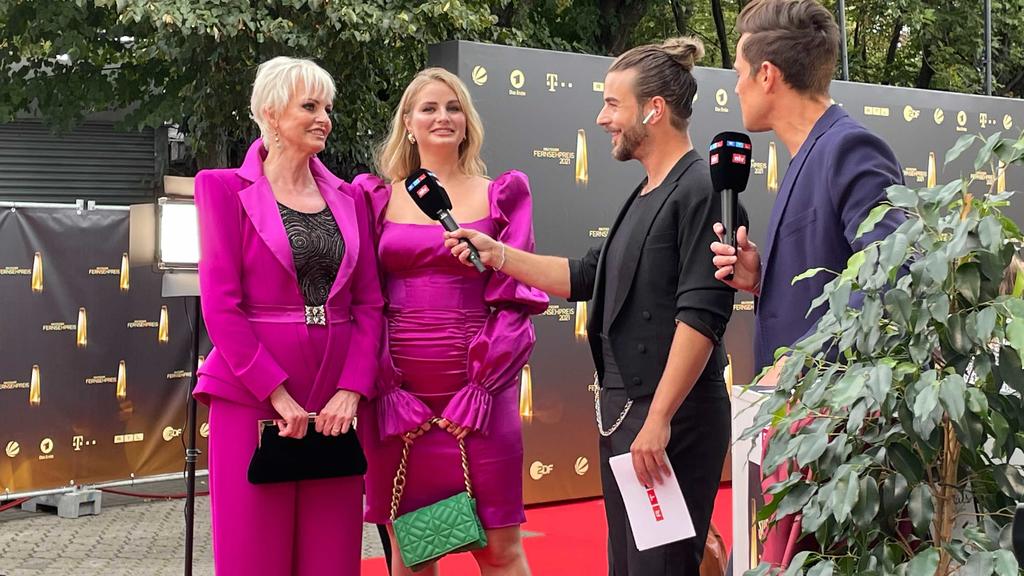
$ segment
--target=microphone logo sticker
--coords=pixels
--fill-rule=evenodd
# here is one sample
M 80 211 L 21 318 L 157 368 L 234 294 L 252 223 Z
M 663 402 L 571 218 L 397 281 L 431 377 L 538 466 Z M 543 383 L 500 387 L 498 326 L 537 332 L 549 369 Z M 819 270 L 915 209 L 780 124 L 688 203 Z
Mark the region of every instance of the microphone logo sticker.
M 719 154 L 716 153 L 711 155 L 709 161 L 710 165 L 717 165 L 719 161 Z
M 738 164 L 747 165 L 747 160 L 746 155 L 741 153 L 733 153 L 732 158 L 732 164 Z

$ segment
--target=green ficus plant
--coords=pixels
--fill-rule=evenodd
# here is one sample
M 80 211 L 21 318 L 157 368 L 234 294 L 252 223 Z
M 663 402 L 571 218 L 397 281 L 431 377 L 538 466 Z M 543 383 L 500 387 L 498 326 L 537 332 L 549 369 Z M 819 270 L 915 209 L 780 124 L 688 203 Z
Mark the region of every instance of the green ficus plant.
M 746 574 L 945 576 L 949 574 L 1016 576 L 1020 568 L 1008 545 L 1012 514 L 1017 501 L 1024 501 L 1024 476 L 1010 458 L 1024 447 L 1024 298 L 1024 272 L 1007 288 L 1003 277 L 1024 241 L 1019 227 L 1001 212 L 1014 193 L 999 191 L 994 176 L 984 190 L 970 177 L 919 190 L 897 185 L 887 189 L 887 202 L 872 211 L 856 233 L 868 233 L 891 209 L 903 212 L 907 218 L 894 233 L 851 256 L 844 271 L 811 269 L 793 279 L 794 283 L 819 273 L 836 275 L 811 305 L 828 307 L 813 333 L 790 349 L 776 389 L 761 401 L 753 426 L 742 435 L 753 439 L 765 426 L 772 429 L 762 463 L 765 475 L 789 469 L 789 477 L 769 487 L 770 500 L 757 519 L 772 522 L 786 515 L 802 514 L 802 531 L 818 542 L 814 551 L 799 553 L 784 571 L 762 564 Z M 946 154 L 946 165 L 980 142 L 974 173 L 988 165 L 991 175 L 1023 160 L 1024 139 L 1004 139 L 997 133 L 989 138 L 966 135 Z M 850 303 L 854 294 L 864 298 L 858 306 Z

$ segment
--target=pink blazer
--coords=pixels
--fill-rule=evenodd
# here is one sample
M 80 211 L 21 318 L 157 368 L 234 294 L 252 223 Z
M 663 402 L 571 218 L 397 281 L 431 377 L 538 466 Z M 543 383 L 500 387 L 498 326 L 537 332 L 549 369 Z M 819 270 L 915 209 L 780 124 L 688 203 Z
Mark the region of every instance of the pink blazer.
M 325 307 L 328 341 L 324 358 L 308 358 L 306 312 L 295 269 L 292 252 L 271 187 L 263 173 L 262 160 L 266 153 L 260 139 L 252 144 L 241 168 L 200 171 L 195 180 L 195 195 L 200 231 L 199 281 L 203 316 L 214 348 L 200 369 L 195 397 L 207 405 L 213 396 L 244 404 L 269 407 L 269 394 L 283 382 L 298 402 L 311 411 L 319 410 L 337 389 L 353 390 L 368 398 L 374 397 L 379 349 L 383 332 L 382 299 L 366 203 L 359 190 L 330 173 L 315 156 L 310 161 L 311 171 L 345 241 L 345 252 Z M 320 366 L 314 383 L 290 383 L 290 375 L 309 372 L 300 368 L 312 360 Z

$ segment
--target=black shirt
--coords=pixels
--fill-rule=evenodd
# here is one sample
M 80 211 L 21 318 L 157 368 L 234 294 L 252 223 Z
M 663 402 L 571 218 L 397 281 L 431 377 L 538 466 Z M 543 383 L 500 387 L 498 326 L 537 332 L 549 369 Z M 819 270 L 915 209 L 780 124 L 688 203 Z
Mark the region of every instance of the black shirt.
M 619 281 L 624 275 L 625 262 L 630 256 L 627 252 L 627 241 L 637 223 L 650 220 L 654 215 L 648 213 L 659 208 L 657 203 L 647 201 L 649 194 L 638 194 L 632 203 L 631 202 L 614 234 L 607 240 L 609 243 L 606 255 L 606 267 L 607 271 L 603 318 L 601 335 L 604 359 L 604 373 L 603 387 L 620 388 L 625 387 L 615 359 L 608 335 L 613 316 L 614 304 L 621 291 L 630 289 L 628 285 L 620 285 Z M 631 258 L 637 258 L 634 253 Z
M 329 206 L 316 213 L 308 213 L 300 212 L 278 203 L 280 213 L 290 243 L 299 284 L 307 306 L 319 306 L 325 304 L 337 275 L 345 249 L 345 244 Z
M 717 239 L 711 226 L 721 219 L 719 198 L 712 187 L 708 165 L 692 150 L 681 158 L 658 187 L 650 191 L 642 201 L 652 207 L 629 215 L 636 220 L 627 228 L 623 223 L 639 196 L 639 186 L 632 194 L 613 224 L 610 237 L 601 248 L 594 248 L 581 259 L 570 259 L 570 301 L 591 300 L 593 306 L 588 328 L 592 356 L 602 385 L 609 385 L 605 368 L 609 355 L 605 348 L 611 348 L 612 359 L 629 398 L 641 398 L 654 393 L 666 365 L 678 322 L 686 324 L 709 339 L 713 345 L 712 354 L 687 398 L 726 399 L 723 374 L 727 361 L 722 337 L 732 312 L 734 290 L 716 278 L 709 245 Z M 617 270 L 611 265 L 608 249 L 624 240 L 624 251 Z M 746 215 L 741 208 L 739 224 L 746 225 Z M 607 326 L 605 314 L 611 314 L 611 323 Z M 614 292 L 608 288 L 611 282 L 615 283 Z

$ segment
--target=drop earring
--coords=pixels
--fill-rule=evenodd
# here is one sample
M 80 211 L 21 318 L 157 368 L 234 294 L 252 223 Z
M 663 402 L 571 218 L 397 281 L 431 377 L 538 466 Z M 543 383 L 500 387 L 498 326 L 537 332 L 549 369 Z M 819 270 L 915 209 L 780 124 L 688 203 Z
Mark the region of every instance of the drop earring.
M 275 131 L 275 144 L 278 149 L 282 149 L 282 145 L 280 141 L 279 133 Z
M 410 144 L 414 145 L 416 144 L 416 140 L 412 133 L 408 131 L 407 135 L 407 139 Z

